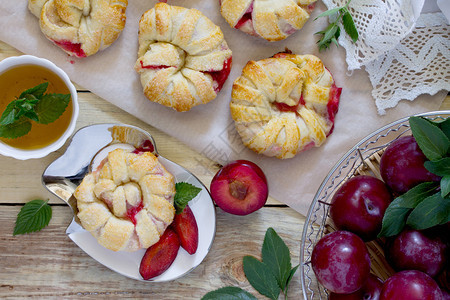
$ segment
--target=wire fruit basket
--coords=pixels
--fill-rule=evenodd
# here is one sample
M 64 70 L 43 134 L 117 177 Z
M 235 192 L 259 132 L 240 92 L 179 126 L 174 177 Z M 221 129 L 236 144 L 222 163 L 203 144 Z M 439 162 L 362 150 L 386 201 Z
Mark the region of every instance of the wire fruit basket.
M 303 230 L 301 243 L 300 254 L 301 281 L 304 299 L 328 299 L 328 291 L 317 281 L 310 262 L 313 249 L 316 243 L 326 234 L 336 230 L 328 217 L 330 206 L 329 204 L 334 194 L 343 183 L 350 178 L 357 175 L 371 175 L 381 179 L 379 171 L 379 162 L 382 154 L 389 144 L 400 137 L 411 134 L 408 116 L 383 127 L 370 134 L 359 142 L 345 154 L 331 170 L 322 183 L 313 200 L 308 212 Z M 377 240 L 366 243 L 371 259 L 371 272 L 384 280 L 394 273 L 393 269 L 389 265 L 384 258 L 383 245 L 383 240 L 377 239 Z M 416 115 L 424 117 L 434 121 L 440 121 L 444 120 L 450 116 L 450 111 L 435 111 Z

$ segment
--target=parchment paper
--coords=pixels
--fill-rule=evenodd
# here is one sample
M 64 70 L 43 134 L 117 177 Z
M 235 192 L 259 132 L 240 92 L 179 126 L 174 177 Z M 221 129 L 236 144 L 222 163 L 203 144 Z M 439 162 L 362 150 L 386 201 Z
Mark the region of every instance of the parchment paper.
M 222 28 L 227 41 L 233 52 L 233 65 L 231 73 L 219 96 L 209 104 L 198 106 L 185 113 L 180 113 L 147 100 L 143 95 L 141 85 L 137 74 L 133 68 L 137 55 L 137 46 L 138 22 L 142 14 L 156 4 L 156 0 L 129 0 L 126 26 L 118 40 L 109 48 L 90 57 L 81 59 L 70 57 L 46 39 L 40 31 L 37 19 L 27 10 L 27 0 L 2 0 L 0 4 L 0 39 L 25 53 L 49 59 L 65 70 L 73 81 L 149 124 L 177 138 L 208 157 L 221 163 L 234 159 L 247 159 L 259 164 L 268 177 L 270 193 L 273 197 L 305 215 L 316 191 L 327 173 L 343 154 L 359 140 L 381 126 L 408 115 L 438 109 L 446 93 L 442 92 L 434 96 L 424 95 L 412 102 L 403 102 L 394 109 L 388 110 L 385 116 L 379 116 L 370 93 L 371 87 L 367 74 L 362 70 L 354 71 L 352 75 L 346 73 L 347 68 L 344 49 L 333 47 L 325 52 L 319 53 L 316 44 L 318 37 L 313 34 L 325 28 L 327 20 L 323 18 L 313 21 L 314 17 L 326 9 L 320 1 L 304 28 L 285 40 L 273 43 L 247 35 L 229 26 L 220 14 L 219 0 L 169 0 L 169 4 L 197 8 Z M 242 68 L 247 61 L 267 58 L 278 52 L 283 51 L 286 47 L 298 54 L 314 54 L 321 58 L 333 75 L 338 86 L 343 87 L 339 109 L 336 119 L 334 132 L 321 147 L 312 149 L 298 155 L 294 159 L 283 160 L 257 155 L 243 146 L 234 128 L 234 124 L 230 116 L 229 105 L 232 82 L 240 75 Z

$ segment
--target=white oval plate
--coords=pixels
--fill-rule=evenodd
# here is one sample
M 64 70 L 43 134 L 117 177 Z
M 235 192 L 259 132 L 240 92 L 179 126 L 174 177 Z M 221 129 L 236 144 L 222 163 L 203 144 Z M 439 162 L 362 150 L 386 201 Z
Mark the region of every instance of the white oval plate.
M 66 232 L 73 242 L 94 259 L 110 269 L 122 275 L 136 280 L 148 282 L 163 282 L 177 279 L 187 274 L 200 264 L 209 252 L 215 236 L 216 221 L 215 208 L 211 197 L 207 189 L 194 175 L 184 168 L 159 155 L 160 162 L 174 175 L 176 182 L 188 182 L 202 189 L 195 199 L 190 201 L 189 205 L 196 219 L 199 231 L 199 242 L 197 252 L 191 256 L 180 246 L 177 257 L 171 266 L 162 274 L 149 280 L 144 280 L 139 273 L 139 266 L 146 249 L 142 249 L 135 252 L 113 251 L 102 247 L 92 235 L 81 227 L 75 214 L 73 219 Z M 113 142 L 110 129 L 115 126 L 126 127 L 138 131 L 150 140 L 155 147 L 154 153 L 157 153 L 154 141 L 150 134 L 134 126 L 119 124 L 100 124 L 84 127 L 75 133 L 68 148 L 62 156 L 50 164 L 44 172 L 42 178 L 44 186 L 51 192 L 71 206 L 74 211 L 76 210 L 73 192 L 86 173 L 94 157 L 100 152 L 110 152 L 103 150 Z

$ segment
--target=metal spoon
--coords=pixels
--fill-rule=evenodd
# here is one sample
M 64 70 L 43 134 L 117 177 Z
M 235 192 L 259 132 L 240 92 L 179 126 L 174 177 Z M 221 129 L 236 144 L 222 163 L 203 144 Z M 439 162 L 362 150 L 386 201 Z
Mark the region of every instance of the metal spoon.
M 151 151 L 174 177 L 176 182 L 187 182 L 203 189 L 198 196 L 188 203 L 196 218 L 199 230 L 199 243 L 197 253 L 190 255 L 180 247 L 177 258 L 169 269 L 159 276 L 147 281 L 154 282 L 160 282 L 173 280 L 188 273 L 201 263 L 211 248 L 215 233 L 215 209 L 207 188 L 189 171 L 177 164 L 159 155 L 156 148 L 156 144 L 152 136 L 147 132 L 134 126 L 119 124 L 99 124 L 85 127 L 75 133 L 65 153 L 47 167 L 42 176 L 43 185 L 52 193 L 65 202 L 72 208 L 74 216 L 66 231 L 68 237 L 85 252 L 100 263 L 114 271 L 127 277 L 145 282 L 139 274 L 139 265 L 145 249 L 134 252 L 119 251 L 115 252 L 101 246 L 93 236 L 82 227 L 77 215 L 78 211 L 73 194 L 76 188 L 87 173 L 95 168 L 108 152 L 116 148 L 133 148 L 146 147 L 145 151 Z

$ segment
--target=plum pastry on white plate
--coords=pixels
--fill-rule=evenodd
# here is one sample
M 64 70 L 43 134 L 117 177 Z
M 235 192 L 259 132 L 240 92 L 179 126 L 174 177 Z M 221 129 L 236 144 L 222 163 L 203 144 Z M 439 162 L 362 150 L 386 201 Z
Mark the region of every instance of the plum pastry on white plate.
M 235 122 L 236 128 L 241 137 L 244 144 L 253 151 L 269 156 L 274 156 L 281 159 L 294 157 L 297 153 L 315 146 L 320 146 L 332 132 L 334 127 L 335 116 L 338 110 L 341 88 L 336 87 L 333 77 L 318 57 L 311 55 L 297 55 L 288 53 L 279 53 L 270 58 L 257 61 L 249 61 L 243 69 L 241 76 L 234 81 L 232 92 L 232 99 L 230 103 L 231 115 Z
M 175 189 L 174 177 L 164 167 L 153 153 L 125 150 L 120 148 L 111 151 L 98 167 L 92 172 L 86 175 L 81 183 L 77 188 L 74 195 L 77 200 L 78 216 L 84 229 L 90 232 L 98 241 L 104 247 L 114 251 L 135 251 L 143 248 L 147 248 L 159 241 L 160 237 L 172 222 L 175 215 L 174 201 Z
M 143 14 L 139 24 L 139 43 L 138 58 L 135 65 L 135 70 L 139 73 L 145 96 L 150 100 L 179 111 L 187 111 L 197 105 L 207 103 L 216 98 L 230 72 L 232 59 L 232 52 L 229 48 L 219 27 L 197 10 L 174 6 L 163 3 L 159 3 Z
M 28 5 L 29 10 L 39 19 L 39 24 L 41 30 L 47 38 L 71 56 L 84 57 L 92 55 L 108 47 L 116 40 L 123 29 L 126 21 L 126 9 L 128 4 L 128 0 L 118 0 L 114 1 L 102 0 L 29 0 Z
M 304 26 L 315 6 L 316 0 L 221 0 L 220 2 L 222 15 L 231 27 L 238 29 L 253 36 L 261 37 L 269 41 L 278 41 L 286 38 Z

